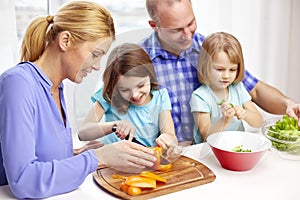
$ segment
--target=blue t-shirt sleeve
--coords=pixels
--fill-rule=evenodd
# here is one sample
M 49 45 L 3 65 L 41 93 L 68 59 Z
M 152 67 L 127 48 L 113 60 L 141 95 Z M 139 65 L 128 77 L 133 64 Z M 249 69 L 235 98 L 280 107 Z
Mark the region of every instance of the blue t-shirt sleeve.
M 258 83 L 258 79 L 251 74 L 246 70 L 245 69 L 245 74 L 244 76 L 243 83 L 248 92 L 250 92 L 256 85 Z
M 210 107 L 207 102 L 207 98 L 209 98 L 210 100 L 209 94 L 207 95 L 204 94 L 208 94 L 203 92 L 202 93 L 201 87 L 197 89 L 192 93 L 192 94 L 190 102 L 191 112 L 210 112 Z
M 103 108 L 105 112 L 109 109 L 111 108 L 111 106 L 103 97 L 103 87 L 102 87 L 97 91 L 96 91 L 94 95 L 91 98 L 91 99 L 95 104 L 96 100 Z
M 243 104 L 251 100 L 251 97 L 249 93 L 246 89 L 243 83 L 241 81 L 240 83 L 236 85 L 239 96 L 242 104 Z
M 163 88 L 164 89 L 160 89 L 161 97 L 161 111 L 170 110 L 172 110 L 171 102 L 170 99 L 167 89 Z

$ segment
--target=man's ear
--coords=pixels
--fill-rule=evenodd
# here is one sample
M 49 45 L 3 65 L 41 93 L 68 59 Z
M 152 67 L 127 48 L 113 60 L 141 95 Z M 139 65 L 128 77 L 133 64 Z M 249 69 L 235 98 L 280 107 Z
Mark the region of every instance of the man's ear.
M 148 22 L 151 28 L 155 31 L 157 31 L 157 27 L 155 22 L 153 20 L 149 20 Z
M 67 31 L 64 31 L 60 33 L 59 38 L 59 45 L 61 49 L 62 50 L 64 51 L 70 46 L 71 42 L 71 33 Z

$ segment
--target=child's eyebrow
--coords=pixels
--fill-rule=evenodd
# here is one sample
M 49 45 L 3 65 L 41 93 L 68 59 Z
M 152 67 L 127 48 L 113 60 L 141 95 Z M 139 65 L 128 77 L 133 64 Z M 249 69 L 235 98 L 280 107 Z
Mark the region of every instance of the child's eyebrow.
M 227 67 L 231 68 L 239 67 L 238 66 L 238 64 L 234 64 L 230 66 L 227 66 Z M 225 68 L 226 66 L 219 64 L 214 64 L 214 66 L 223 68 L 224 66 Z

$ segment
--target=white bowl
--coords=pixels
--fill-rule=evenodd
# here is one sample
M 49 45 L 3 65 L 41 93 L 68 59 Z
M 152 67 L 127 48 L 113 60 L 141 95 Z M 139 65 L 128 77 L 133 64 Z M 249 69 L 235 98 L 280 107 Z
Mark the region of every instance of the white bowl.
M 224 132 L 219 132 L 209 135 L 207 139 L 207 143 L 211 146 L 212 150 L 223 168 L 235 171 L 246 171 L 252 169 L 258 162 L 261 158 L 265 151 L 271 147 L 271 143 L 268 139 L 261 135 L 257 133 L 253 133 L 240 131 L 222 131 Z M 233 152 L 233 148 L 242 145 L 243 149 L 248 149 L 252 152 Z
M 262 132 L 265 137 L 269 139 L 272 143 L 272 150 L 277 152 L 282 158 L 293 160 L 300 160 L 300 144 L 299 137 L 296 141 L 288 140 L 278 139 L 278 137 L 279 136 L 275 137 L 276 135 L 280 135 L 280 133 L 269 130 L 270 127 L 274 125 L 278 120 L 282 120 L 282 117 L 276 117 L 265 120 L 262 126 Z M 274 137 L 271 136 L 273 135 Z

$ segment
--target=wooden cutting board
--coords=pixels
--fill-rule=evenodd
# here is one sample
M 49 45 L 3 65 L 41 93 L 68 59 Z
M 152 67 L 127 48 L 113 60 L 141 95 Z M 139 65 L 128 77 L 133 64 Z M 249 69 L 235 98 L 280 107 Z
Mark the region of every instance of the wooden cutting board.
M 167 183 L 157 183 L 157 188 L 151 189 L 143 190 L 141 195 L 135 196 L 130 196 L 123 192 L 119 188 L 122 180 L 118 179 L 113 179 L 112 176 L 115 173 L 119 174 L 123 176 L 129 176 L 134 174 L 123 173 L 110 168 L 106 168 L 100 169 L 93 173 L 93 177 L 97 184 L 102 188 L 112 194 L 123 199 L 147 199 L 175 192 L 204 184 L 209 183 L 215 180 L 216 176 L 208 167 L 201 163 L 185 156 L 182 156 L 174 162 L 172 167 L 169 171 L 161 172 L 155 171 L 155 173 L 167 179 Z

